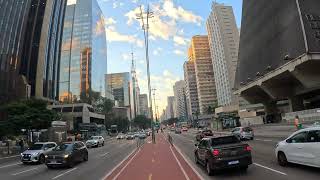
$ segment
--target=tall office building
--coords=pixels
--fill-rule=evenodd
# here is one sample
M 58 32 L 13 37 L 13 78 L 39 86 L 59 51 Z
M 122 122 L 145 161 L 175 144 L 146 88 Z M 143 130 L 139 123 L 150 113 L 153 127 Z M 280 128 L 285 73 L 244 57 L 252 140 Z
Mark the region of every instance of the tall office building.
M 214 2 L 212 5 L 212 10 L 207 20 L 207 29 L 212 60 L 213 66 L 217 97 L 219 106 L 226 106 L 231 105 L 238 104 L 237 99 L 232 90 L 234 86 L 235 76 L 237 65 L 238 58 L 239 38 L 239 34 L 238 29 L 236 25 L 235 19 L 232 7 L 220 4 Z
M 139 97 L 140 114 L 142 115 L 146 115 L 144 116 L 149 117 L 149 111 L 148 102 L 148 98 L 147 94 L 140 94 Z
M 119 106 L 122 107 L 129 107 L 131 103 L 130 102 L 130 74 L 129 72 L 125 72 L 123 73 L 114 73 L 105 75 L 105 79 L 106 87 L 111 90 L 111 92 L 113 95 L 115 100 L 118 101 Z
M 57 99 L 58 89 L 58 73 L 59 55 L 61 43 L 62 29 L 63 21 L 65 12 L 66 0 L 0 0 L 0 27 L 1 31 L 0 36 L 0 103 L 21 98 L 33 97 L 51 100 Z
M 187 119 L 187 111 L 186 96 L 185 85 L 185 81 L 183 80 L 179 81 L 177 81 L 173 87 L 175 101 L 175 105 L 174 110 L 175 117 L 182 119 Z
M 193 119 L 196 115 L 200 113 L 199 107 L 199 103 L 197 86 L 194 62 L 192 61 L 186 61 L 184 64 L 184 79 L 186 88 L 186 101 L 187 105 L 188 119 Z
M 106 54 L 107 50 L 106 43 L 106 38 L 104 17 L 100 8 L 96 0 L 77 0 L 75 1 L 68 1 L 64 24 L 62 45 L 61 54 L 60 72 L 59 93 L 59 100 L 62 102 L 84 102 L 91 103 L 92 96 L 98 94 L 105 96 L 105 83 L 102 83 L 107 70 L 107 58 Z
M 217 102 L 214 75 L 211 56 L 208 39 L 208 35 L 199 35 L 192 37 L 192 38 L 188 53 L 188 60 L 194 62 L 195 72 L 197 87 L 199 103 L 200 114 L 206 114 L 209 108 L 214 106 Z
M 167 99 L 167 105 L 165 113 L 166 111 L 166 118 L 168 119 L 176 117 L 174 115 L 174 104 L 175 104 L 174 100 L 175 100 L 174 96 L 168 96 Z

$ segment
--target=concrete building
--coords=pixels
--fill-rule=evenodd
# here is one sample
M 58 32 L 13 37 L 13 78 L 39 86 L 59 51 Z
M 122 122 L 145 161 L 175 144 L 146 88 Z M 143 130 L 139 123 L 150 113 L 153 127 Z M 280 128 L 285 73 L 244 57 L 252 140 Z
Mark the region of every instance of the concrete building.
M 197 86 L 194 62 L 192 61 L 186 61 L 184 64 L 184 78 L 185 84 L 187 109 L 188 115 L 188 119 L 193 119 L 193 117 L 200 113 L 199 107 L 199 103 Z
M 123 73 L 118 73 L 106 74 L 105 77 L 105 81 L 107 89 L 110 89 L 114 97 L 115 101 L 118 101 L 120 107 L 125 107 L 130 106 L 130 74 L 129 72 L 125 72 Z
M 236 85 L 237 91 L 235 92 L 251 103 L 263 103 L 265 109 L 267 121 L 281 121 L 279 110 L 276 103 L 281 100 L 289 100 L 289 111 L 302 111 L 306 109 L 315 109 L 320 106 L 319 96 L 320 92 L 320 73 L 319 69 L 320 65 L 320 48 L 319 44 L 320 38 L 319 28 L 320 20 L 320 10 L 319 12 L 320 1 L 316 0 L 312 0 L 304 1 L 300 0 L 294 1 L 276 1 L 262 0 L 258 2 L 254 2 L 250 0 L 243 0 L 243 12 L 239 52 L 239 61 L 236 76 Z M 276 8 L 265 8 L 267 7 L 278 7 Z
M 12 0 L 10 1 L 0 1 L 0 27 L 1 31 L 0 36 L 0 104 L 9 101 L 24 98 L 34 97 L 54 101 L 58 99 L 58 92 L 59 54 L 61 46 L 61 40 L 63 23 L 65 15 L 65 8 L 67 4 L 67 0 L 58 0 L 54 1 L 46 0 Z
M 168 96 L 167 99 L 166 115 L 166 119 L 175 118 L 174 115 L 174 104 L 175 104 L 174 100 L 175 100 L 174 96 Z
M 104 76 L 107 72 L 107 59 L 106 52 L 107 52 L 104 16 L 98 4 L 97 0 L 78 0 L 76 1 L 68 1 L 64 23 L 62 42 L 61 54 L 59 90 L 59 100 L 64 103 L 85 102 L 91 104 L 92 96 L 99 95 L 105 96 L 105 83 L 103 83 Z
M 183 80 L 179 81 L 177 81 L 173 87 L 175 102 L 174 112 L 175 116 L 176 117 L 180 119 L 187 120 L 187 111 L 186 96 L 185 85 L 185 81 Z
M 129 107 L 113 107 L 112 110 L 112 112 L 114 116 L 114 118 L 119 118 L 128 119 L 129 121 L 133 120 L 131 118 L 131 111 Z
M 215 83 L 218 103 L 219 106 L 227 106 L 232 105 L 239 104 L 238 99 L 233 93 L 234 84 L 238 58 L 239 38 L 239 32 L 236 23 L 233 11 L 232 6 L 227 6 L 223 4 L 219 4 L 214 2 L 212 5 L 212 10 L 207 20 L 207 29 L 212 60 L 213 66 Z
M 198 35 L 192 37 L 191 44 L 188 53 L 188 60 L 194 62 L 195 72 L 197 87 L 199 103 L 200 114 L 206 114 L 209 107 L 214 107 L 217 102 L 215 83 L 211 56 L 208 39 L 208 36 L 204 35 Z
M 141 115 L 145 115 L 147 117 L 151 116 L 149 114 L 148 98 L 147 94 L 140 94 L 139 97 L 139 101 L 140 111 Z

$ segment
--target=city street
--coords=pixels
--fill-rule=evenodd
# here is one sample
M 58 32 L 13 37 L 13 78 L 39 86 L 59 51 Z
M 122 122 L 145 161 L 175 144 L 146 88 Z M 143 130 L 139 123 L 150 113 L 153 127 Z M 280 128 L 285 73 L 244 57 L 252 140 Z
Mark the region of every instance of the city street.
M 14 157 L 10 158 L 0 159 L 0 179 L 4 180 L 33 179 L 31 180 L 58 179 L 72 180 L 81 179 L 96 179 L 98 180 L 104 177 L 106 173 L 112 169 L 118 164 L 127 156 L 133 152 L 136 148 L 136 140 L 117 140 L 113 139 L 105 142 L 105 146 L 97 148 L 89 148 L 89 161 L 77 164 L 74 168 L 64 168 L 48 169 L 45 165 L 41 164 L 40 165 L 36 164 L 25 165 L 20 162 L 18 157 Z
M 296 180 L 307 179 L 313 180 L 319 179 L 320 175 L 319 170 L 320 169 L 297 165 L 291 165 L 287 167 L 282 167 L 278 165 L 275 156 L 274 152 L 275 146 L 282 138 L 279 137 L 275 138 L 264 137 L 260 135 L 256 136 L 256 140 L 246 142 L 252 147 L 253 163 L 245 173 L 237 170 L 227 170 L 217 174 L 216 176 L 210 177 L 206 175 L 205 168 L 199 165 L 195 164 L 194 159 L 194 155 L 193 151 L 195 148 L 194 144 L 196 143 L 194 131 L 190 131 L 188 132 L 184 132 L 181 134 L 175 134 L 171 132 L 173 139 L 174 144 L 192 166 L 201 174 L 204 179 L 241 179 L 248 180 L 250 179 L 255 180 L 259 177 L 260 180 L 267 179 L 281 180 L 284 179 Z

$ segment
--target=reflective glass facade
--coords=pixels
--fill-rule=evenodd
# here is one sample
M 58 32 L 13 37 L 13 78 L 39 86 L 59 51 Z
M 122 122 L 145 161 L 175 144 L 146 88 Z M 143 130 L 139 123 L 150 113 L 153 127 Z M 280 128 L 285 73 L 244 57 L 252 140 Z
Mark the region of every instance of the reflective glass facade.
M 110 89 L 113 95 L 115 100 L 118 101 L 120 107 L 129 106 L 130 106 L 130 73 L 128 72 L 124 72 L 126 73 L 119 73 L 107 74 L 105 79 L 107 88 Z
M 107 50 L 106 43 L 106 37 L 104 19 L 102 12 L 96 0 L 77 0 L 74 4 L 69 1 L 66 10 L 62 43 L 61 55 L 60 72 L 59 95 L 59 100 L 62 102 L 84 102 L 91 103 L 92 96 L 96 95 L 100 93 L 104 96 L 105 90 L 103 80 L 107 70 L 107 58 L 106 54 Z

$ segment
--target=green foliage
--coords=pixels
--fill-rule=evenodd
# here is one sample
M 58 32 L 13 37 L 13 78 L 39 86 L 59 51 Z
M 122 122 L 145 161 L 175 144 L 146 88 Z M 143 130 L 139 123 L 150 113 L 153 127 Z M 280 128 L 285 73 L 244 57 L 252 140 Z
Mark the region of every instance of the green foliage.
M 130 126 L 130 121 L 126 118 L 116 117 L 112 117 L 114 118 L 110 118 L 106 121 L 106 125 L 107 129 L 110 129 L 111 125 L 117 125 L 118 127 L 118 131 L 121 132 L 127 132 L 128 130 L 129 124 Z
M 109 115 L 112 111 L 113 106 L 114 108 L 114 102 L 111 100 L 104 97 L 101 97 L 97 99 L 93 104 L 93 106 L 96 112 L 101 113 L 107 115 Z
M 51 122 L 60 118 L 59 115 L 55 112 L 47 109 L 47 102 L 42 100 L 31 99 L 29 100 L 23 100 L 15 102 L 10 103 L 2 107 L 6 111 L 8 115 L 6 122 L 2 123 L 1 128 L 6 130 L 5 134 L 17 135 L 21 133 L 21 129 L 34 129 L 38 130 L 42 129 L 46 129 L 51 126 Z
M 147 116 L 141 115 L 136 116 L 133 121 L 134 125 L 135 126 L 141 129 L 143 129 L 150 128 L 151 126 L 151 120 L 146 117 Z

